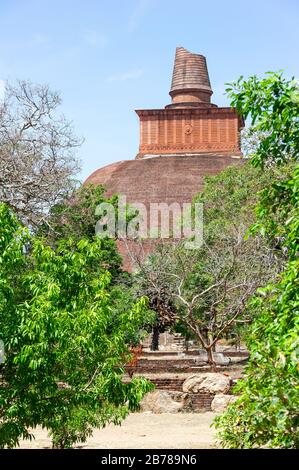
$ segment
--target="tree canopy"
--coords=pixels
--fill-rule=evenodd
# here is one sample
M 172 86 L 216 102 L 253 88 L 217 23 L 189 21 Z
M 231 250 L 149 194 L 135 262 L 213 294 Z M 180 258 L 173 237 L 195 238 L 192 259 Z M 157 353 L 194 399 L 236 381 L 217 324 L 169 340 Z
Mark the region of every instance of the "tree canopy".
M 76 442 L 84 441 L 92 432 L 92 427 L 100 427 L 109 422 L 120 423 L 129 411 L 136 409 L 141 398 L 152 386 L 143 379 L 135 378 L 127 382 L 123 381 L 124 367 L 130 359 L 130 346 L 136 342 L 148 311 L 146 299 L 134 300 L 130 294 L 117 286 L 111 286 L 111 273 L 102 265 L 106 255 L 101 239 L 62 239 L 54 249 L 41 239 L 30 236 L 7 206 L 0 204 L 0 330 L 5 349 L 5 361 L 0 366 L 1 385 L 0 390 L 0 447 L 17 445 L 20 438 L 31 438 L 29 428 L 40 425 L 48 429 L 55 447 L 69 447 Z
M 219 436 L 223 447 L 268 447 L 297 448 L 299 443 L 298 422 L 298 411 L 299 407 L 298 394 L 299 383 L 298 377 L 299 289 L 299 168 L 296 162 L 291 175 L 287 174 L 283 180 L 274 179 L 272 183 L 261 192 L 257 210 L 258 221 L 253 226 L 251 232 L 267 237 L 279 239 L 287 259 L 286 267 L 276 282 L 271 282 L 252 299 L 249 306 L 257 315 L 248 335 L 248 344 L 250 352 L 250 360 L 243 380 L 239 383 L 236 391 L 241 395 L 216 422 L 220 430 Z M 259 167 L 278 165 L 290 160 L 298 162 L 299 152 L 299 93 L 295 82 L 286 80 L 281 73 L 273 73 L 264 78 L 251 77 L 247 80 L 240 79 L 228 89 L 233 105 L 237 105 L 239 111 L 246 116 L 251 115 L 255 131 L 268 131 L 269 135 L 262 139 L 253 156 L 253 164 Z

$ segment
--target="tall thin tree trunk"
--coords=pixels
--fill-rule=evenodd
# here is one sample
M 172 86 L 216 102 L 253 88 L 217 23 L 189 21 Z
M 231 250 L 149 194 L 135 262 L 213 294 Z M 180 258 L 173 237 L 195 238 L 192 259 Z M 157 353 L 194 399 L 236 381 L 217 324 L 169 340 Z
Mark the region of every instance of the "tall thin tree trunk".
M 209 344 L 212 344 L 214 339 L 213 334 L 211 331 L 208 334 L 208 340 Z M 216 342 L 211 348 L 211 349 L 214 353 L 216 350 Z
M 158 351 L 159 349 L 159 333 L 160 335 L 159 329 L 159 325 L 155 325 L 153 326 L 152 335 L 151 350 L 154 351 Z

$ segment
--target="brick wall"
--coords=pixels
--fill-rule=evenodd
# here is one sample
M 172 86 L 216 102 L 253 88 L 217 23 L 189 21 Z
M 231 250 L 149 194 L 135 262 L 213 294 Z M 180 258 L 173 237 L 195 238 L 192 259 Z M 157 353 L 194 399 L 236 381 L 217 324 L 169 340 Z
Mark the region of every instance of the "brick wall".
M 160 154 L 210 152 L 223 152 L 240 154 L 239 132 L 241 127 L 241 121 L 235 109 L 231 108 L 224 108 L 210 107 L 208 108 L 193 108 L 150 110 L 146 110 L 136 111 L 140 119 L 140 136 L 139 157 L 145 154 Z
M 211 409 L 211 404 L 215 396 L 216 395 L 205 394 L 202 393 L 198 394 L 189 394 L 190 398 L 191 406 L 191 410 L 196 411 L 196 410 L 201 411 L 210 411 Z
M 188 412 L 189 411 L 211 411 L 211 404 L 215 396 L 215 394 L 200 392 L 202 393 L 187 393 L 186 403 L 182 411 Z M 176 377 L 170 378 L 157 378 L 150 378 L 150 380 L 155 386 L 157 390 L 164 390 L 170 392 L 182 392 L 182 386 L 186 378 L 180 378 Z

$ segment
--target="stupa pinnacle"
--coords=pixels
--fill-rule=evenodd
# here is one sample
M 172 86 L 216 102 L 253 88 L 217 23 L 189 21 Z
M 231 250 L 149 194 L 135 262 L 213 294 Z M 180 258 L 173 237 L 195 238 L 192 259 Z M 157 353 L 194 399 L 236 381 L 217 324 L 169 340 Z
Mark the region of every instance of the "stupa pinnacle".
M 170 95 L 173 102 L 162 109 L 148 109 L 136 110 L 140 120 L 140 144 L 137 159 L 159 156 L 211 153 L 215 152 L 223 154 L 236 156 L 241 154 L 239 136 L 240 129 L 243 125 L 243 121 L 235 108 L 227 107 L 219 107 L 210 102 L 212 91 L 205 56 L 192 53 L 182 47 L 178 47 L 176 50 Z
M 169 93 L 172 98 L 172 104 L 167 106 L 168 107 L 210 106 L 210 98 L 213 92 L 211 86 L 207 66 L 206 59 L 203 55 L 192 53 L 182 47 L 177 47 L 176 50 L 174 66 L 170 93 Z

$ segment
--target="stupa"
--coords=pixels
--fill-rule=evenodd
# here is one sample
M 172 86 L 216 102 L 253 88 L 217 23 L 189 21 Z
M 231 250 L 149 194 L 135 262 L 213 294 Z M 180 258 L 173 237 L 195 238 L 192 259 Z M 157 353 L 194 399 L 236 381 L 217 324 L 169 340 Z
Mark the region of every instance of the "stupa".
M 140 123 L 140 141 L 138 154 L 135 159 L 116 162 L 101 168 L 92 173 L 84 184 L 104 184 L 108 198 L 113 194 L 123 194 L 129 204 L 142 203 L 147 207 L 152 203 L 190 203 L 195 194 L 202 190 L 205 176 L 217 174 L 228 166 L 240 162 L 241 153 L 240 144 L 240 131 L 244 123 L 234 107 L 219 107 L 211 102 L 212 91 L 205 56 L 192 53 L 182 47 L 178 47 L 176 51 L 170 92 L 171 102 L 162 109 L 148 109 L 136 110 Z M 128 243 L 120 240 L 119 247 L 124 259 L 124 268 L 133 270 L 132 257 L 128 252 Z M 143 244 L 146 252 L 150 252 L 158 240 L 148 240 Z

